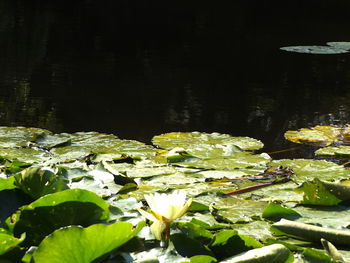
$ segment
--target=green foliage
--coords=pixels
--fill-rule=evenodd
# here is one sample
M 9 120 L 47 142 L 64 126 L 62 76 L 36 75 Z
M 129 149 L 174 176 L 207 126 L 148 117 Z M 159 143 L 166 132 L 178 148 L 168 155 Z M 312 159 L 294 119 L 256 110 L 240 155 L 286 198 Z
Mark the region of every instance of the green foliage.
M 38 248 L 32 255 L 33 262 L 38 263 L 46 263 L 49 257 L 51 263 L 81 263 L 100 262 L 107 256 L 138 234 L 144 225 L 144 222 L 139 223 L 135 229 L 131 223 L 123 222 L 118 222 L 110 225 L 100 224 L 95 224 L 89 227 L 85 228 L 77 226 L 71 226 L 57 230 L 47 237 L 39 244 Z
M 267 153 L 253 153 L 264 145 L 260 141 L 246 137 L 234 137 L 226 134 L 193 132 L 185 133 L 180 132 L 163 134 L 153 138 L 153 143 L 164 151 L 137 141 L 119 139 L 116 135 L 91 132 L 54 134 L 45 130 L 30 128 L 12 128 L 0 127 L 0 223 L 4 224 L 0 232 L 6 243 L 2 244 L 0 260 L 18 262 L 25 252 L 24 262 L 44 262 L 49 257 L 51 262 L 100 262 L 133 260 L 137 262 L 216 262 L 223 260 L 230 262 L 292 262 L 291 249 L 302 262 L 331 262 L 340 258 L 350 261 L 350 252 L 343 249 L 348 243 L 350 212 L 348 204 L 350 199 L 349 169 L 332 161 L 305 159 L 289 159 L 273 160 Z M 184 191 L 193 201 L 186 214 L 171 225 L 170 242 L 168 249 L 161 248 L 152 233 L 148 223 L 140 233 L 142 223 L 134 229 L 130 223 L 140 222 L 141 216 L 138 209 L 145 209 L 144 195 L 158 192 L 167 193 L 176 190 Z M 326 145 L 334 142 L 345 143 L 350 134 L 349 127 L 316 126 L 310 129 L 289 132 L 286 136 L 293 141 L 315 145 Z M 305 244 L 315 249 L 322 237 L 340 247 L 336 249 L 327 243 L 326 251 L 305 249 Z M 347 158 L 345 145 L 336 149 L 327 148 L 335 157 Z M 273 239 L 274 234 L 279 238 L 282 233 L 284 241 Z M 237 195 L 226 195 L 238 189 Z M 269 246 L 280 242 L 283 246 Z M 270 222 L 283 219 L 276 223 Z

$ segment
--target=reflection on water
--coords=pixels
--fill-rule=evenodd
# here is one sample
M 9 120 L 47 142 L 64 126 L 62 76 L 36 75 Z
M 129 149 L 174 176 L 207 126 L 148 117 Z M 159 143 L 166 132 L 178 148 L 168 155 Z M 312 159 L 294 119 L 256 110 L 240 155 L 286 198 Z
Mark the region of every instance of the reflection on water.
M 73 1 L 13 0 L 1 0 L 0 5 L 0 124 L 43 127 L 56 132 L 90 131 L 111 132 L 123 138 L 130 138 L 148 142 L 153 135 L 171 131 L 214 131 L 249 136 L 263 140 L 267 145 L 268 150 L 283 148 L 286 143 L 282 136 L 286 130 L 321 124 L 335 124 L 342 125 L 349 122 L 350 103 L 350 55 L 310 55 L 289 53 L 279 50 L 280 46 L 321 44 L 330 41 L 350 41 L 349 29 L 350 19 L 346 11 L 350 6 L 347 1 L 335 0 L 330 6 L 328 1 L 309 1 L 301 7 L 294 2 L 286 4 L 279 1 L 223 1 L 214 5 L 208 1 L 177 1 L 173 3 L 151 0 L 141 2 L 82 0 Z

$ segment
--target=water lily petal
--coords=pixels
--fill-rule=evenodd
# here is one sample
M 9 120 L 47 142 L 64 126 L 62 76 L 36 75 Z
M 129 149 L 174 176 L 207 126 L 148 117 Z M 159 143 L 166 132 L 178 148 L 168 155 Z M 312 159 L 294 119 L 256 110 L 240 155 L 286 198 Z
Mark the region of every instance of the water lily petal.
M 138 212 L 143 216 L 149 220 L 154 221 L 158 221 L 158 220 L 153 214 L 149 213 L 142 209 L 138 208 L 137 207 Z
M 166 223 L 165 223 L 161 221 L 157 220 L 158 221 L 154 221 L 150 228 L 152 233 L 155 237 L 157 240 L 161 240 L 162 238 L 162 234 L 163 232 L 166 228 Z

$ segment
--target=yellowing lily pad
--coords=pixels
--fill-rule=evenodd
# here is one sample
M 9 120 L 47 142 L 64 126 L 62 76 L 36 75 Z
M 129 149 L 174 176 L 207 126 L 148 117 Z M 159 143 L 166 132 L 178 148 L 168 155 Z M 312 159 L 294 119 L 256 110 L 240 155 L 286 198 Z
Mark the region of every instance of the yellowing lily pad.
M 315 153 L 316 155 L 320 155 L 339 156 L 349 156 L 350 154 L 350 146 L 336 146 L 332 147 L 327 147 L 318 149 Z
M 164 149 L 170 150 L 177 147 L 182 147 L 190 154 L 200 158 L 212 158 L 224 156 L 231 156 L 242 150 L 257 150 L 262 148 L 263 144 L 261 141 L 247 137 L 233 137 L 227 134 L 213 133 L 189 132 L 174 132 L 163 134 L 153 137 L 152 141 L 154 145 Z
M 284 135 L 287 140 L 297 143 L 304 144 L 320 146 L 326 146 L 330 145 L 336 141 L 341 139 L 342 132 L 342 128 L 330 126 L 316 126 L 311 128 L 303 128 L 296 131 L 291 130 L 286 132 Z

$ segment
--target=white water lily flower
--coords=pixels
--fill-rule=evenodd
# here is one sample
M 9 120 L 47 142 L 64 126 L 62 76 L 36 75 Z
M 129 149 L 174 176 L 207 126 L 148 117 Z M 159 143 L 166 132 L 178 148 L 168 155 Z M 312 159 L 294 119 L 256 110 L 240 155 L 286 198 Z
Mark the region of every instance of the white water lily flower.
M 145 195 L 145 198 L 152 212 L 149 213 L 141 209 L 137 209 L 142 215 L 153 222 L 151 230 L 155 237 L 161 241 L 163 232 L 165 231 L 165 239 L 169 238 L 170 234 L 170 225 L 175 219 L 179 218 L 185 214 L 192 202 L 192 199 L 189 199 L 186 203 L 186 192 L 175 191 L 170 194 L 162 194 L 156 193 L 152 195 Z

